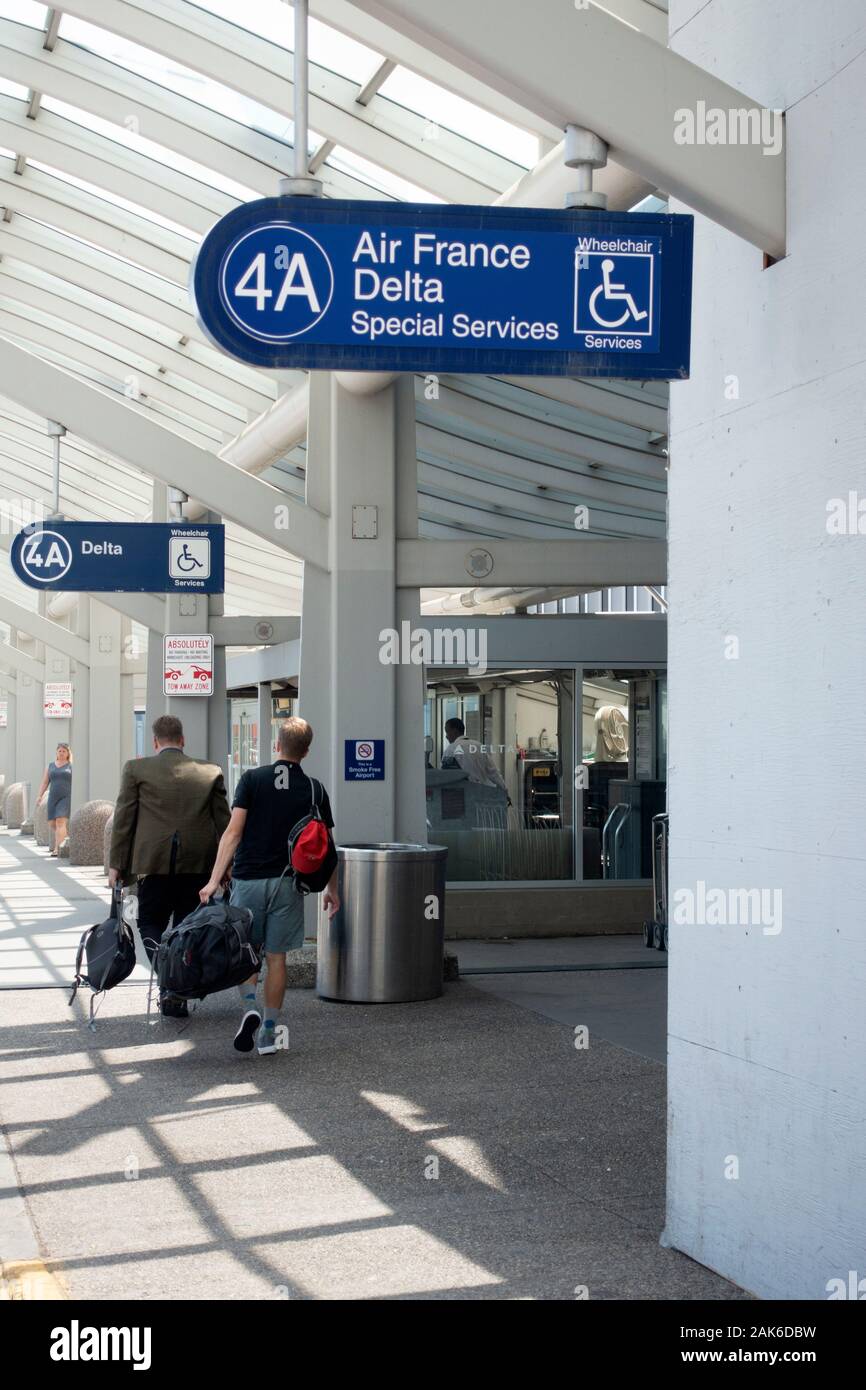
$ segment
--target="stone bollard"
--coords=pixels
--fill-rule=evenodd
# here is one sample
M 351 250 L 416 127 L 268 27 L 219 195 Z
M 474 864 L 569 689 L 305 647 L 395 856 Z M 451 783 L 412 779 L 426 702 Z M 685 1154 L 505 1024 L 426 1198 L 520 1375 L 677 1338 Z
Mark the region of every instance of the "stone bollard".
M 50 834 L 47 815 L 48 792 L 46 791 L 38 802 L 35 808 L 33 818 L 34 832 L 37 846 L 50 847 Z
M 4 808 L 7 827 L 12 830 L 20 830 L 26 815 L 29 796 L 29 783 L 18 782 L 12 784 L 7 791 Z
M 109 861 L 111 840 L 113 827 L 114 814 L 113 809 L 105 824 L 103 843 L 103 871 L 107 877 L 111 866 Z
M 105 825 L 114 808 L 112 802 L 101 800 L 87 801 L 73 813 L 69 823 L 69 865 L 80 866 L 102 865 L 104 853 L 104 841 Z

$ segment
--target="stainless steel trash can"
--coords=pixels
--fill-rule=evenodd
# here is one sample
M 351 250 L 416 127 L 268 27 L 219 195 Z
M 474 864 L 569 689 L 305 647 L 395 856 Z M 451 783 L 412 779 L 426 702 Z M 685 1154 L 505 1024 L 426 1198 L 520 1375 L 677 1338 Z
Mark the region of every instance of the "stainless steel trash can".
M 445 878 L 446 847 L 403 843 L 348 844 L 338 848 L 340 909 L 330 920 L 320 908 L 318 925 L 317 992 L 321 997 L 335 1001 L 377 1003 L 419 1001 L 441 996 L 443 989 Z

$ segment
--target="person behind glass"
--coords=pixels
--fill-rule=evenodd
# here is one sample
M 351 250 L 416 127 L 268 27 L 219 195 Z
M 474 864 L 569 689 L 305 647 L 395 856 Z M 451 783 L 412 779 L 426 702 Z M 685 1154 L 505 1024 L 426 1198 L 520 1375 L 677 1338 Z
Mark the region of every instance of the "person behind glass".
M 444 728 L 448 743 L 441 760 L 442 769 L 462 769 L 470 783 L 499 788 L 505 794 L 508 806 L 512 804 L 505 781 L 491 756 L 476 740 L 466 738 L 464 722 L 456 717 L 446 721 Z
M 49 763 L 41 782 L 37 798 L 37 804 L 48 790 L 47 815 L 50 838 L 50 857 L 57 857 L 61 846 L 67 837 L 71 795 L 72 769 L 72 757 L 70 745 L 66 743 L 59 743 L 56 749 L 55 760 Z

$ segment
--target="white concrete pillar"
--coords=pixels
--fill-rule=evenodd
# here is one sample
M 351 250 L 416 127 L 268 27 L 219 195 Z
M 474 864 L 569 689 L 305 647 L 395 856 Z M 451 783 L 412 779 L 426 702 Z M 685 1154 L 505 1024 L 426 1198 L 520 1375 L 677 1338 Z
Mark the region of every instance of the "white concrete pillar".
M 259 767 L 272 762 L 276 755 L 272 733 L 272 687 L 270 682 L 260 682 L 258 686 L 258 729 Z
M 208 755 L 209 721 L 209 697 L 189 696 L 166 697 L 166 711 L 178 717 L 183 724 L 185 740 L 185 750 L 189 756 L 206 760 Z M 207 594 L 168 594 L 167 606 L 169 635 L 203 635 L 209 631 L 209 612 Z M 160 640 L 160 659 L 162 659 L 162 644 Z
M 0 728 L 0 771 L 5 777 L 5 782 L 7 787 L 17 780 L 16 691 L 16 682 L 14 677 L 9 677 L 4 674 L 0 676 L 0 699 L 7 703 L 7 723 L 5 728 Z
M 90 669 L 81 664 L 73 662 L 73 711 L 70 740 L 73 752 L 73 767 L 71 797 L 71 808 L 73 812 L 90 799 Z M 90 643 L 90 602 L 83 594 L 74 611 L 75 634 Z
M 327 782 L 340 840 L 426 839 L 423 732 L 423 668 L 382 662 L 383 632 L 419 618 L 418 591 L 407 591 L 398 598 L 395 582 L 396 536 L 417 537 L 417 459 L 415 437 L 414 377 L 406 376 L 375 395 L 359 396 L 346 392 L 330 374 L 315 374 L 311 381 L 307 479 L 307 500 L 330 514 L 330 574 L 308 564 L 305 568 L 302 618 L 299 712 L 312 723 L 316 734 L 308 770 Z M 380 782 L 345 781 L 344 743 L 362 738 L 385 740 L 385 779 Z
M 123 742 L 122 725 L 123 718 L 121 664 L 123 645 L 123 628 L 121 614 L 95 599 L 82 598 L 82 604 L 89 602 L 90 612 L 90 695 L 88 743 L 89 761 L 89 799 L 115 800 L 119 786 Z

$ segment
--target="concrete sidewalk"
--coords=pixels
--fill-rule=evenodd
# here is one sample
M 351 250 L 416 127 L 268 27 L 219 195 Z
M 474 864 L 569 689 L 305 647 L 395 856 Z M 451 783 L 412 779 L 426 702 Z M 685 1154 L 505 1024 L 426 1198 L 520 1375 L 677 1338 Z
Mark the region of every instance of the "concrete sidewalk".
M 106 998 L 94 1033 L 86 1027 L 86 998 L 69 1008 L 61 990 L 6 991 L 0 997 L 0 1117 L 43 1257 L 60 1275 L 72 1298 L 573 1299 L 583 1286 L 594 1299 L 733 1299 L 746 1295 L 681 1255 L 660 1248 L 664 1150 L 664 1068 L 600 1041 L 578 1052 L 571 1029 L 461 983 L 428 1004 L 377 1007 L 328 1004 L 301 990 L 289 995 L 290 1050 L 269 1058 L 237 1055 L 230 1044 L 238 1011 L 230 995 L 208 1000 L 188 1023 L 144 1020 L 145 989 L 123 986 Z
M 35 840 L 0 828 L 0 990 L 56 985 L 71 986 L 76 952 L 83 930 L 107 918 L 111 898 L 102 867 L 72 867 L 67 860 L 50 859 L 48 849 L 36 846 Z M 148 977 L 143 950 L 133 978 L 140 981 Z

